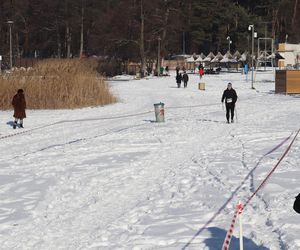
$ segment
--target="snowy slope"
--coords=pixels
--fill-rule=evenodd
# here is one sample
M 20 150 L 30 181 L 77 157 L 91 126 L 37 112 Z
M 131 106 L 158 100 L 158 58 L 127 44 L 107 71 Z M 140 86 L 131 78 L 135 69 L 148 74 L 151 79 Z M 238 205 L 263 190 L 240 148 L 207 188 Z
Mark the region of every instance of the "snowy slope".
M 190 75 L 190 81 L 187 89 L 176 89 L 174 76 L 170 77 L 111 82 L 112 89 L 121 102 L 110 106 L 75 110 L 44 111 L 28 111 L 24 130 L 29 132 L 0 140 L 0 249 L 220 249 L 233 214 L 235 204 L 240 200 L 244 202 L 253 192 L 279 159 L 300 126 L 300 96 L 274 95 L 273 72 L 259 72 L 256 77 L 255 90 L 250 89 L 251 82 L 246 83 L 241 74 L 223 74 L 216 76 L 205 76 L 206 92 L 197 90 L 198 75 Z M 294 198 L 300 191 L 299 181 L 300 177 L 299 137 L 288 155 L 259 194 L 255 196 L 244 212 L 245 249 L 300 249 L 300 216 L 292 210 Z M 226 124 L 220 98 L 229 80 L 238 93 L 237 118 L 235 124 Z M 11 112 L 0 112 L 0 137 L 15 133 L 7 123 L 12 120 Z M 166 123 L 154 123 L 153 104 L 161 101 L 166 104 Z M 231 249 L 238 249 L 237 228 Z M 263 157 L 266 153 L 282 142 L 281 146 L 273 152 Z M 42 127 L 32 131 L 28 130 Z

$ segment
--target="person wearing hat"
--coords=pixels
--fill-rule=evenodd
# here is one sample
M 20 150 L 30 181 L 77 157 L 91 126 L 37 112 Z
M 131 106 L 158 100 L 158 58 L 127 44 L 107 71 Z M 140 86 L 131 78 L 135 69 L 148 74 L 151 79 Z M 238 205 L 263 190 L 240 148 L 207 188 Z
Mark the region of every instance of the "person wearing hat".
M 20 120 L 19 128 L 23 128 L 23 119 L 26 118 L 26 113 L 25 111 L 26 107 L 26 103 L 23 89 L 18 89 L 17 94 L 13 96 L 12 104 L 14 108 L 14 115 L 13 115 L 15 119 L 13 126 L 13 127 L 15 130 L 18 124 L 18 120 Z
M 237 100 L 237 96 L 236 91 L 232 88 L 232 84 L 230 83 L 228 83 L 227 88 L 223 93 L 222 100 L 221 98 L 222 104 L 225 100 L 226 111 L 226 115 L 227 123 L 229 123 L 229 119 L 231 115 L 231 121 L 233 124 L 234 120 L 234 116 L 235 104 Z

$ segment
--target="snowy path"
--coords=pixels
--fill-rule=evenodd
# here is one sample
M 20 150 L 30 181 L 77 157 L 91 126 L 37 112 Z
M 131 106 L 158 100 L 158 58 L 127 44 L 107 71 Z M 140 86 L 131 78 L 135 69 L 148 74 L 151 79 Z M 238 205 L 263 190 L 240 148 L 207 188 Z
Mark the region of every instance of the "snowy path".
M 0 249 L 183 249 L 220 249 L 233 213 L 233 208 L 239 199 L 245 201 L 253 192 L 275 164 L 291 140 L 286 140 L 284 144 L 272 153 L 262 158 L 269 151 L 288 137 L 300 127 L 300 99 L 296 96 L 273 95 L 274 85 L 271 73 L 261 73 L 257 75 L 256 91 L 250 90 L 250 84 L 243 81 L 241 74 L 227 74 L 204 77 L 207 89 L 204 93 L 197 90 L 198 77 L 191 74 L 188 89 L 175 89 L 174 77 L 112 83 L 112 89 L 119 97 L 120 103 L 104 107 L 65 111 L 29 111 L 25 124 L 28 129 L 66 120 L 72 120 L 20 135 L 0 140 Z M 299 142 L 298 138 L 291 151 L 259 195 L 252 200 L 244 213 L 245 249 L 300 249 L 300 235 L 299 216 L 292 211 L 293 198 L 300 192 L 299 181 L 300 175 Z M 220 103 L 221 94 L 230 80 L 240 96 L 237 106 L 238 121 L 232 125 L 225 124 L 224 112 Z M 166 103 L 166 122 L 162 124 L 151 123 L 154 119 L 153 104 L 161 101 Z M 11 120 L 11 112 L 1 112 L 0 138 L 13 132 L 6 122 Z M 140 115 L 107 120 L 101 118 L 135 114 L 144 113 Z M 238 249 L 237 239 L 233 238 L 232 249 Z M 213 218 L 207 229 L 202 227 Z M 251 171 L 261 159 L 255 171 Z M 240 185 L 250 172 L 249 178 Z

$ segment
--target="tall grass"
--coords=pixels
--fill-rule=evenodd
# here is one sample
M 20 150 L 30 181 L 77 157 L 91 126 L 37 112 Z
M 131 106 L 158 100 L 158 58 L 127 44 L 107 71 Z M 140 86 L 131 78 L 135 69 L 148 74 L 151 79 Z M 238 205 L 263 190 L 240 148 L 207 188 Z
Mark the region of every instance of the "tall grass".
M 22 88 L 26 97 L 27 108 L 32 109 L 69 109 L 110 104 L 116 102 L 116 98 L 111 94 L 108 87 L 103 78 L 98 74 L 96 69 L 98 65 L 98 61 L 91 59 L 82 60 L 76 59 L 51 59 L 44 60 L 35 65 L 31 70 L 15 70 L 11 73 L 2 74 L 0 77 L 0 110 L 8 110 L 12 108 L 11 104 L 11 100 L 17 89 Z

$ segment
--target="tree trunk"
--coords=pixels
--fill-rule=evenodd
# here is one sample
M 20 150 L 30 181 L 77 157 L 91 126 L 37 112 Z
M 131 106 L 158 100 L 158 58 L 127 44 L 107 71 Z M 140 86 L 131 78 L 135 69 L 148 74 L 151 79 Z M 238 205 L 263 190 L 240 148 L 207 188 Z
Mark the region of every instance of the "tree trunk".
M 164 19 L 164 23 L 162 32 L 162 36 L 161 43 L 162 43 L 161 48 L 161 58 L 164 58 L 166 54 L 166 42 L 167 32 L 167 28 L 169 17 L 170 10 L 168 7 L 165 12 Z
M 65 0 L 65 20 L 66 24 L 65 37 L 65 44 L 66 54 L 66 58 L 70 58 L 71 56 L 71 41 L 72 41 L 70 28 L 69 17 L 69 1 L 67 0 Z
M 67 56 L 65 57 L 70 58 L 71 56 L 71 34 L 69 24 L 69 22 L 67 22 L 66 27 L 66 42 Z
M 81 29 L 80 44 L 80 50 L 79 57 L 81 58 L 83 54 L 84 40 L 84 9 L 83 2 L 82 0 L 81 16 Z
M 276 27 L 278 23 L 278 9 L 273 9 L 272 24 L 272 36 L 274 40 L 276 37 Z
M 144 46 L 144 17 L 143 4 L 143 0 L 141 0 L 141 4 L 140 8 L 141 14 L 140 12 L 141 20 L 140 38 L 140 47 L 141 65 L 141 70 L 142 76 L 144 76 L 146 63 L 145 49 Z
M 57 41 L 57 57 L 60 58 L 61 58 L 61 50 L 62 46 L 61 43 L 61 39 L 60 35 L 59 28 L 58 20 L 56 18 L 56 25 Z
M 21 58 L 21 55 L 19 45 L 19 35 L 17 31 L 16 33 L 16 44 L 15 42 L 16 46 L 16 50 L 17 56 L 19 58 Z
M 294 26 L 297 12 L 298 0 L 295 0 L 295 2 L 293 12 L 292 22 L 292 26 Z
M 29 55 L 29 31 L 26 27 L 25 29 L 25 37 L 24 50 L 25 56 L 28 57 Z

